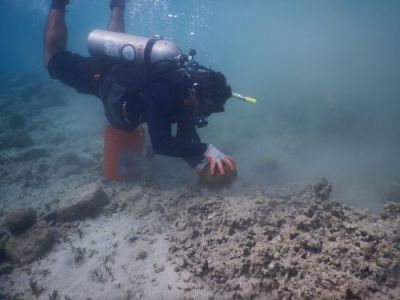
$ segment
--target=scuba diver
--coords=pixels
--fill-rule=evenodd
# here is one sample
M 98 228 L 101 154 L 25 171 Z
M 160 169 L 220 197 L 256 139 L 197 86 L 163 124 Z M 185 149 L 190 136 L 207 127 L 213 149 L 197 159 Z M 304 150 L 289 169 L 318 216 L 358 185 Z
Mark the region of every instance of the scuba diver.
M 147 38 L 124 34 L 124 11 L 127 0 L 110 0 L 111 18 L 106 31 L 96 30 L 89 35 L 88 46 L 91 57 L 85 57 L 67 51 L 67 29 L 65 21 L 66 7 L 70 0 L 52 0 L 51 6 L 45 27 L 44 38 L 44 61 L 50 76 L 74 88 L 80 93 L 95 95 L 102 100 L 106 116 L 112 127 L 129 132 L 134 131 L 141 123 L 147 123 L 148 130 L 153 150 L 156 154 L 183 158 L 194 170 L 201 171 L 209 164 L 210 174 L 225 174 L 224 164 L 231 171 L 236 171 L 235 160 L 210 144 L 202 143 L 196 129 L 207 125 L 207 117 L 214 113 L 223 112 L 226 100 L 234 95 L 223 74 L 199 65 L 194 59 L 195 51 L 193 50 L 187 55 L 182 54 L 176 45 L 157 36 Z M 177 124 L 177 132 L 173 136 L 171 128 L 172 124 Z

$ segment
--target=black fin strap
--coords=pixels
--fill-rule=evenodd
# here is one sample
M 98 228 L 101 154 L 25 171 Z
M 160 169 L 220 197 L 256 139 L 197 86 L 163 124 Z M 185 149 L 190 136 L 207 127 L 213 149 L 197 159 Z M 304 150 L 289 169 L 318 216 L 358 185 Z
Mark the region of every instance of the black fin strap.
M 117 7 L 118 8 L 122 10 L 125 10 L 126 2 L 126 0 L 111 0 L 110 5 L 110 9 L 112 10 Z
M 153 38 L 149 40 L 145 47 L 144 54 L 144 61 L 146 65 L 150 65 L 151 63 L 151 56 L 152 50 L 155 44 L 159 39 L 155 39 Z
M 69 0 L 52 0 L 51 7 L 51 9 L 59 10 L 63 12 L 67 11 L 66 10 L 66 6 L 69 4 Z

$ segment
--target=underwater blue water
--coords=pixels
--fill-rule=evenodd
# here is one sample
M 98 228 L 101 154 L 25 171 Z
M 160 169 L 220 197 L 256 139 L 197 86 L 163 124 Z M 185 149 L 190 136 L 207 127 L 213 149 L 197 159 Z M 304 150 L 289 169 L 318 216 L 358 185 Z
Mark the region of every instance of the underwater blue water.
M 400 181 L 400 166 L 398 158 L 400 147 L 400 38 L 400 1 L 391 0 L 338 0 L 324 1 L 310 0 L 298 1 L 180 0 L 132 0 L 127 9 L 127 32 L 142 35 L 160 34 L 177 42 L 185 52 L 191 48 L 197 48 L 199 62 L 224 72 L 235 91 L 256 97 L 259 103 L 252 106 L 232 100 L 225 114 L 213 117 L 211 125 L 201 134 L 213 143 L 222 145 L 237 159 L 243 175 L 266 184 L 272 181 L 289 181 L 308 180 L 318 176 L 325 176 L 333 181 L 339 189 L 356 191 L 352 188 L 360 182 L 387 180 Z M 43 64 L 43 30 L 50 1 L 43 0 L 27 1 L 1 0 L 0 5 L 0 24 L 2 40 L 0 54 L 0 75 L 33 73 L 47 76 Z M 68 46 L 72 51 L 87 54 L 85 41 L 91 29 L 106 27 L 109 15 L 108 1 L 92 0 L 72 0 L 67 17 L 69 32 Z M 279 172 L 271 177 L 271 172 Z M 276 171 L 271 165 L 282 171 Z

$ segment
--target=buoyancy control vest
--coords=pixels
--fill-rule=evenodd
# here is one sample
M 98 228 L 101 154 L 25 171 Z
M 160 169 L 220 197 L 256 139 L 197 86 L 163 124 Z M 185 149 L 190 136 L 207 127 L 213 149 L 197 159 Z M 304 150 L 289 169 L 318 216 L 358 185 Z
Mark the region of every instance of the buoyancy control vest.
M 164 61 L 148 66 L 144 65 L 120 64 L 113 64 L 107 67 L 102 75 L 102 79 L 99 90 L 99 95 L 103 102 L 106 117 L 113 127 L 126 131 L 133 131 L 137 126 L 146 121 L 143 93 L 147 87 L 153 83 L 160 82 L 165 82 L 172 85 L 186 84 L 187 80 L 182 80 L 186 75 L 185 71 L 181 69 L 177 63 L 173 61 Z

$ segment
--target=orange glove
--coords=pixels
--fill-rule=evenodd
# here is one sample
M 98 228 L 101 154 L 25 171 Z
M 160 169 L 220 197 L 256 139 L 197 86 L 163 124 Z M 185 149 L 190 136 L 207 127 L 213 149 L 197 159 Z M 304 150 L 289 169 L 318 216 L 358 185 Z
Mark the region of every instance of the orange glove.
M 204 158 L 210 165 L 210 170 L 209 168 L 210 175 L 214 175 L 216 166 L 220 175 L 225 175 L 225 171 L 223 165 L 224 163 L 231 171 L 235 171 L 236 169 L 235 163 L 234 159 L 227 155 L 226 155 L 219 150 L 211 144 L 209 144 L 205 153 L 204 154 Z M 200 163 L 196 169 L 201 170 L 205 168 L 207 164 L 207 163 L 202 162 L 204 163 Z

